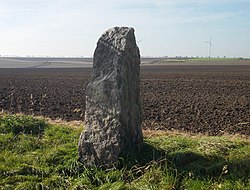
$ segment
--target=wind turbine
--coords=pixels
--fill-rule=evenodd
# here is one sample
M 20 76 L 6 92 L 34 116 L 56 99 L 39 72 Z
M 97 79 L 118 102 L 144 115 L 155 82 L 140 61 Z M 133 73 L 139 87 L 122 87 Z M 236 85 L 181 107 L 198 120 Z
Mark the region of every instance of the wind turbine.
M 208 58 L 210 58 L 211 54 L 212 40 L 212 39 L 211 37 L 209 41 L 206 41 L 207 44 L 208 42 Z

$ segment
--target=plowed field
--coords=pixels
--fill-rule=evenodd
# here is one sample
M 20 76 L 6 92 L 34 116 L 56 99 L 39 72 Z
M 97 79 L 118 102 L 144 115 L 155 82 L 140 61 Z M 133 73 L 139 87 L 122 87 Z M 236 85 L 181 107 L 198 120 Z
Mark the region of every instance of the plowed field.
M 182 65 L 170 66 L 150 65 L 141 67 L 141 94 L 143 105 L 143 128 L 171 130 L 179 130 L 192 133 L 202 133 L 212 135 L 220 135 L 224 133 L 250 135 L 250 65 Z M 0 69 L 0 110 L 16 113 L 20 112 L 28 114 L 41 115 L 54 119 L 61 118 L 68 121 L 73 120 L 83 120 L 85 107 L 85 89 L 91 77 L 92 69 L 88 68 L 41 69 L 35 68 L 27 69 Z

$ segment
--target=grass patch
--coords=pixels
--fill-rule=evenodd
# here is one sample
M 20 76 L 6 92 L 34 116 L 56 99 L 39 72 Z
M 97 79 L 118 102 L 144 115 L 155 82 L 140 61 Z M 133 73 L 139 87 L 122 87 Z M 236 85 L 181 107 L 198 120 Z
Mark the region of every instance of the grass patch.
M 145 137 L 144 147 L 141 152 L 122 156 L 119 164 L 115 168 L 108 170 L 104 170 L 97 167 L 91 168 L 85 168 L 78 160 L 77 146 L 80 133 L 82 129 L 58 125 L 47 124 L 44 120 L 34 118 L 30 116 L 19 115 L 1 115 L 0 120 L 0 189 L 118 189 L 185 189 L 250 189 L 250 142 L 241 138 L 217 137 L 194 137 L 182 135 L 154 135 Z
M 187 60 L 194 61 L 231 61 L 242 60 L 246 60 L 248 59 L 240 58 L 234 58 L 220 57 L 213 57 L 209 58 L 191 58 Z

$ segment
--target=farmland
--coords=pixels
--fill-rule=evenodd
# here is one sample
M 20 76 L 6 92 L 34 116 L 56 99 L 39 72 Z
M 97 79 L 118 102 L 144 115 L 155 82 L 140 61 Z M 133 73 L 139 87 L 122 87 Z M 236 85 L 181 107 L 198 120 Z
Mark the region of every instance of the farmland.
M 40 60 L 28 68 L 0 68 L 0 119 L 0 161 L 0 188 L 5 189 L 244 189 L 248 190 L 250 186 L 249 159 L 250 109 L 250 66 L 249 61 L 203 62 L 202 60 L 189 62 L 182 61 L 176 62 L 156 60 L 143 63 L 141 69 L 141 91 L 143 118 L 143 128 L 144 142 L 142 150 L 136 153 L 132 152 L 122 157 L 114 168 L 106 170 L 97 167 L 89 168 L 84 167 L 78 160 L 77 147 L 79 137 L 83 127 L 86 86 L 90 80 L 92 71 L 91 67 L 71 68 L 64 62 L 64 68 L 57 68 L 62 63 L 49 61 L 41 64 Z M 47 118 L 38 118 L 21 114 L 9 114 L 4 112 L 21 113 L 32 115 L 40 115 Z M 233 134 L 228 136 L 222 134 Z
M 141 93 L 143 109 L 143 129 L 157 129 L 214 135 L 231 134 L 250 135 L 250 60 L 216 61 L 209 61 L 167 62 L 156 60 L 153 64 L 145 63 L 141 65 Z M 90 80 L 92 70 L 90 67 L 72 68 L 40 68 L 32 67 L 30 68 L 5 68 L 0 69 L 0 110 L 15 113 L 22 113 L 34 115 L 40 115 L 54 119 L 60 118 L 67 121 L 78 120 L 84 120 L 85 102 L 85 94 L 86 86 Z

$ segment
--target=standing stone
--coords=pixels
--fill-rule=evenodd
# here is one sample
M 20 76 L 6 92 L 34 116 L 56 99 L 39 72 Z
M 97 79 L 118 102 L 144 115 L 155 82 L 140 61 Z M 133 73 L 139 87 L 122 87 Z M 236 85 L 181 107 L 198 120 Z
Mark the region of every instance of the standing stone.
M 79 159 L 84 165 L 89 166 L 95 165 L 100 166 L 109 167 L 116 163 L 120 154 L 133 150 L 138 150 L 142 147 L 143 139 L 141 124 L 142 118 L 140 94 L 139 88 L 140 74 L 140 58 L 139 49 L 136 44 L 133 28 L 123 27 L 116 27 L 108 30 L 102 35 L 98 42 L 94 55 L 94 61 L 93 65 L 94 69 L 92 81 L 88 84 L 86 92 L 85 128 L 80 137 L 78 150 L 79 154 Z

